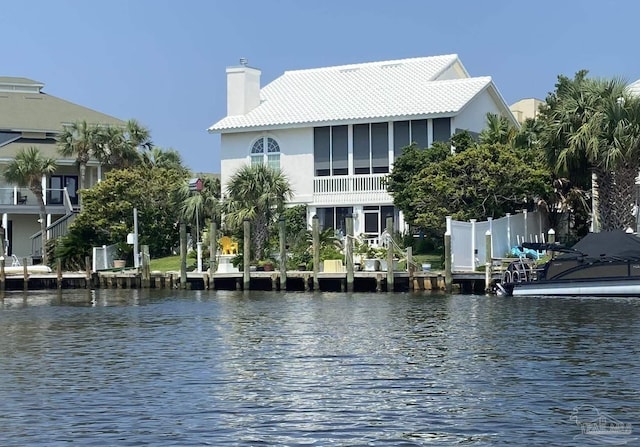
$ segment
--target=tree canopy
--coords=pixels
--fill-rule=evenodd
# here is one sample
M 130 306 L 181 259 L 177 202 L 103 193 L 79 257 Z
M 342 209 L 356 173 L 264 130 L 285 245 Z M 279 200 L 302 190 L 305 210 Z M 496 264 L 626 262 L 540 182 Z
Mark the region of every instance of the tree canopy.
M 419 227 L 443 230 L 447 215 L 459 220 L 475 218 L 499 217 L 523 208 L 533 208 L 539 199 L 547 196 L 550 192 L 549 174 L 542 164 L 536 161 L 535 156 L 522 149 L 517 149 L 505 144 L 496 143 L 469 146 L 464 152 L 449 154 L 442 158 L 442 148 L 428 149 L 407 148 L 402 156 L 397 160 L 389 179 L 389 189 L 394 197 L 394 202 L 404 213 L 408 221 Z
M 67 255 L 68 267 L 90 255 L 91 247 L 114 244 L 119 244 L 124 248 L 128 233 L 133 233 L 133 209 L 137 207 L 139 241 L 140 245 L 148 245 L 151 257 L 160 257 L 169 255 L 179 242 L 179 234 L 176 225 L 180 218 L 180 198 L 179 191 L 186 179 L 176 171 L 163 168 L 140 166 L 108 172 L 105 180 L 84 191 L 85 201 L 83 209 L 71 226 L 68 235 L 62 238 L 61 248 Z M 65 256 L 60 256 L 65 261 Z

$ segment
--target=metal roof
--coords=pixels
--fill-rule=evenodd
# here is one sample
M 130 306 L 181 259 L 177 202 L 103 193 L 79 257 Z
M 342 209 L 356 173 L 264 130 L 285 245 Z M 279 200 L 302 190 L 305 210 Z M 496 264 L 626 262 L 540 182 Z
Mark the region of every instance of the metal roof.
M 261 90 L 261 104 L 245 115 L 228 116 L 209 128 L 210 132 L 249 130 L 253 128 L 276 127 L 287 125 L 315 124 L 342 121 L 368 120 L 422 116 L 455 115 L 477 94 L 492 84 L 491 77 L 482 77 L 439 80 L 439 76 L 457 62 L 464 76 L 468 76 L 456 55 L 439 56 L 397 60 L 293 71 L 288 71 Z
M 0 91 L 0 131 L 17 131 L 60 132 L 65 124 L 70 124 L 80 120 L 84 120 L 92 124 L 124 125 L 124 122 L 116 118 L 41 92 L 22 92 Z

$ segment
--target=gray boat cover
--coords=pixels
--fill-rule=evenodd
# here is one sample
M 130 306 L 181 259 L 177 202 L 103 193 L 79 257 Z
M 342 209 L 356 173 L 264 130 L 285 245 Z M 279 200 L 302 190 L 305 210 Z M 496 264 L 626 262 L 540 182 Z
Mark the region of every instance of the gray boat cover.
M 572 249 L 592 259 L 640 259 L 640 237 L 620 230 L 595 233 L 590 233 L 572 247 Z M 564 253 L 556 258 L 560 259 L 576 258 L 576 253 Z

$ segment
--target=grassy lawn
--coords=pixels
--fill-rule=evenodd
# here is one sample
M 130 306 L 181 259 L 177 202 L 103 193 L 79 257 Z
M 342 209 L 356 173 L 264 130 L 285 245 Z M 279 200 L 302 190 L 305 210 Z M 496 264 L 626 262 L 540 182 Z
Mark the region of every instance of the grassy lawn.
M 180 271 L 180 255 L 161 258 L 155 259 L 150 260 L 150 271 L 160 271 L 164 272 L 169 271 Z M 187 259 L 187 264 L 189 264 L 190 259 Z
M 444 270 L 443 253 L 431 253 L 429 254 L 419 254 L 413 255 L 414 262 L 419 265 L 424 264 L 422 263 L 427 263 L 431 264 L 431 270 Z

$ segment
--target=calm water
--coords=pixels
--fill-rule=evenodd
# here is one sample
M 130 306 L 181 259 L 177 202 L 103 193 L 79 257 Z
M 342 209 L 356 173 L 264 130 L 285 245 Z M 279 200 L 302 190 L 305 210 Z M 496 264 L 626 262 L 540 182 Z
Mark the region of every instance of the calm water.
M 640 338 L 640 299 L 506 298 L 462 295 L 253 293 L 107 290 L 56 293 L 7 294 L 0 302 L 0 446 L 66 445 L 93 446 L 288 445 L 347 446 L 370 445 L 603 445 L 615 441 L 636 445 L 640 436 L 640 359 L 637 354 Z M 604 435 L 580 432 L 585 423 L 598 417 L 615 419 L 633 430 Z

